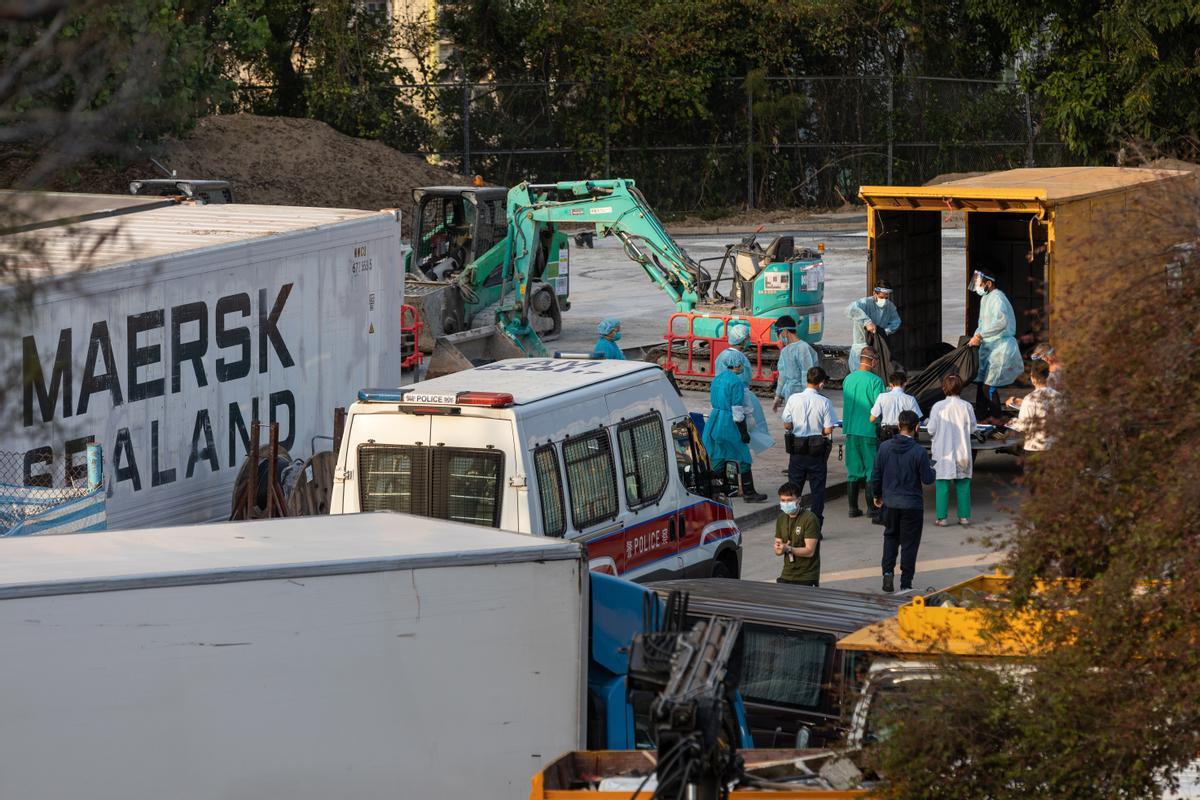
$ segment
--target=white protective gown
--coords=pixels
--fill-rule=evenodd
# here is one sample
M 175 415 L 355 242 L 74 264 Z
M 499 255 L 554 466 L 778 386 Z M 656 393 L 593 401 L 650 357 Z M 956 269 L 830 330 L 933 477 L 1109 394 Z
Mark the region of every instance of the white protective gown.
M 896 307 L 891 300 L 887 300 L 883 307 L 877 306 L 874 295 L 870 295 L 851 302 L 846 309 L 846 317 L 852 320 L 852 343 L 848 361 L 848 369 L 852 372 L 858 368 L 860 355 L 863 348 L 867 346 L 867 332 L 865 326 L 867 322 L 872 322 L 887 335 L 893 334 L 901 325 L 901 320 Z
M 1016 322 L 1012 305 L 1003 292 L 996 288 L 982 297 L 978 325 L 976 333 L 983 338 L 979 348 L 979 379 L 988 386 L 1001 387 L 1010 385 L 1024 370 L 1024 364 L 1015 338 Z
M 931 410 L 928 418 L 927 429 L 932 438 L 931 456 L 934 461 L 935 478 L 939 480 L 949 480 L 972 477 L 972 461 L 971 438 L 977 423 L 973 407 L 958 396 L 950 396 L 936 403 Z

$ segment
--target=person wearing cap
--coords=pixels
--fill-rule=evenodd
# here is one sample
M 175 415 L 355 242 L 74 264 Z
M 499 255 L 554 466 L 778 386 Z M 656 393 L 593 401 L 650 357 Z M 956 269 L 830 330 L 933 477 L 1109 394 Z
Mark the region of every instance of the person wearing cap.
M 755 370 L 743 349 L 748 345 L 751 329 L 747 323 L 736 321 L 730 325 L 727 338 L 730 347 L 724 351 L 740 358 L 743 369 L 738 373 L 747 391 L 746 403 L 751 413 L 751 420 L 750 424 L 751 438 L 750 446 L 753 451 L 760 453 L 774 446 L 775 441 L 770 435 L 764 411 L 761 403 L 750 387 Z
M 1030 358 L 1033 363 L 1044 362 L 1048 368 L 1048 374 L 1046 380 L 1046 387 L 1057 391 L 1062 391 L 1063 369 L 1062 361 L 1049 343 L 1044 342 L 1037 345 L 1031 353 Z M 1019 400 L 1016 405 L 1020 406 Z
M 592 351 L 592 358 L 616 360 L 625 360 L 623 353 L 616 343 L 621 337 L 621 321 L 615 318 L 606 318 L 598 324 L 597 329 L 599 337 Z
M 1012 305 L 1004 293 L 996 287 L 994 273 L 988 270 L 978 270 L 973 274 L 972 290 L 981 297 L 977 330 L 969 342 L 970 346 L 979 348 L 979 369 L 977 381 L 979 385 L 976 396 L 976 416 L 982 420 L 998 418 L 1002 411 L 999 389 L 1011 385 L 1024 371 L 1024 365 L 1015 336 L 1016 320 Z
M 789 455 L 788 476 L 789 485 L 795 485 L 797 499 L 807 480 L 810 490 L 810 509 L 822 524 L 827 476 L 827 462 L 832 447 L 831 434 L 838 421 L 836 412 L 830 400 L 818 392 L 829 378 L 822 368 L 814 366 L 806 374 L 806 389 L 788 396 L 782 416 L 784 422 L 786 449 Z
M 787 402 L 791 395 L 805 390 L 807 376 L 810 369 L 818 365 L 819 358 L 814 348 L 798 337 L 796 320 L 789 316 L 782 316 L 774 322 L 778 338 L 785 343 L 780 352 L 778 364 L 778 373 L 772 410 L 777 411 Z
M 865 346 L 860 350 L 858 369 L 843 380 L 843 432 L 845 436 L 845 457 L 848 476 L 849 516 L 853 518 L 862 516 L 863 512 L 859 506 L 859 497 L 865 487 L 868 506 L 872 505 L 873 497 L 868 482 L 876 456 L 877 442 L 876 426 L 871 420 L 871 410 L 880 394 L 885 390 L 884 383 L 874 371 L 877 356 L 873 348 Z
M 889 336 L 894 333 L 901 327 L 901 319 L 895 306 L 891 300 L 892 290 L 890 283 L 885 280 L 877 281 L 872 294 L 854 301 L 846 308 L 846 316 L 852 321 L 853 337 L 848 363 L 853 370 L 859 362 L 859 354 L 868 343 L 867 332 L 881 332 Z
M 750 413 L 746 401 L 747 390 L 741 379 L 743 364 L 739 352 L 728 348 L 716 359 L 716 375 L 710 386 L 711 411 L 704 427 L 702 442 L 715 470 L 726 475 L 731 489 L 741 483 L 741 494 L 746 502 L 763 502 L 768 496 L 756 492 L 752 470 L 752 455 L 749 446 L 751 439 L 749 428 Z

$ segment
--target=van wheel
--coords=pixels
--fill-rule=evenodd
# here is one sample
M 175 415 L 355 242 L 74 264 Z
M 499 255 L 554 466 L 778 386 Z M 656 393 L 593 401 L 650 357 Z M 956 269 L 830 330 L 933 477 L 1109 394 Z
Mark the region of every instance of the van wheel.
M 726 558 L 719 558 L 714 561 L 711 577 L 716 578 L 725 578 L 734 579 L 738 578 L 737 571 L 730 559 Z

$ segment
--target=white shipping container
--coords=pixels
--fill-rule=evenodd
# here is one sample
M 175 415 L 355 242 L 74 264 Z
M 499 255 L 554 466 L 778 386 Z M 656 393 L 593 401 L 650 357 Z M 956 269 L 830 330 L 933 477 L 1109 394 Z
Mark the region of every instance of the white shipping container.
M 528 798 L 530 777 L 560 753 L 583 746 L 588 619 L 586 570 L 578 544 L 390 513 L 379 513 L 0 540 L 0 641 L 4 642 L 4 679 L 0 694 L 0 797 L 120 799 L 309 798 L 493 798 Z
M 0 450 L 23 453 L 25 481 L 65 463 L 81 477 L 88 440 L 104 445 L 109 528 L 159 525 L 228 518 L 235 476 L 246 452 L 251 419 L 280 422 L 280 440 L 295 458 L 311 455 L 313 437 L 332 433 L 332 409 L 353 402 L 358 387 L 400 383 L 400 308 L 403 298 L 403 260 L 398 213 L 242 205 L 175 205 L 12 235 L 0 240 L 0 257 L 13 257 L 36 282 L 32 304 L 6 321 L 0 336 L 0 360 L 9 389 L 0 394 Z

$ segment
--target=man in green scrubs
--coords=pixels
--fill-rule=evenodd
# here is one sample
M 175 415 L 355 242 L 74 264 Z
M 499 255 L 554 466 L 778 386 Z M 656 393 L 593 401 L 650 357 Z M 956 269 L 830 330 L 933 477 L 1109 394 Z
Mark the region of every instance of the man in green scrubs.
M 858 368 L 843 381 L 843 431 L 845 438 L 845 456 L 848 475 L 849 517 L 854 518 L 862 516 L 863 512 L 859 505 L 860 494 L 866 489 L 868 508 L 873 503 L 868 483 L 876 455 L 877 443 L 876 428 L 871 419 L 871 410 L 880 394 L 886 390 L 883 381 L 873 371 L 877 356 L 872 347 L 864 347 L 861 352 Z

